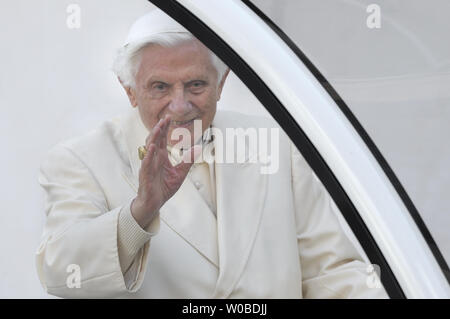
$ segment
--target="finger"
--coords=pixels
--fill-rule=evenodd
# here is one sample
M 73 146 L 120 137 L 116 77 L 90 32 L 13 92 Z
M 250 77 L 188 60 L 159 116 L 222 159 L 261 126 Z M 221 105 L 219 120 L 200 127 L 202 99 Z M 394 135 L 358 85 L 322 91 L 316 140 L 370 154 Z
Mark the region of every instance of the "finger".
M 142 162 L 141 169 L 144 176 L 148 176 L 149 175 L 153 176 L 154 173 L 153 164 L 155 162 L 156 152 L 156 145 L 151 143 L 147 150 L 147 152 Z
M 151 144 L 155 144 L 155 140 L 156 140 L 160 131 L 160 129 L 159 128 L 155 126 L 152 130 L 150 134 L 148 135 L 146 143 L 146 146 L 147 150 L 149 148 Z
M 167 131 L 163 131 L 161 135 L 161 137 L 159 146 L 161 149 L 165 149 L 167 146 Z
M 160 140 L 159 147 L 163 149 L 165 149 L 167 146 L 167 137 L 170 124 L 170 119 L 166 116 L 162 124 L 160 136 Z
M 170 124 L 170 117 L 166 115 L 161 121 L 158 125 L 158 129 L 153 140 L 154 143 L 160 148 L 164 149 L 166 148 L 168 131 Z
M 162 125 L 164 123 L 164 119 L 160 119 L 156 125 L 153 128 L 147 137 L 146 144 L 146 145 L 148 148 L 150 144 L 154 143 L 158 145 L 158 143 L 155 143 L 159 136 L 161 131 Z
M 154 136 L 158 127 L 160 127 L 161 122 L 162 124 L 162 119 L 160 119 L 154 126 L 150 131 L 146 139 L 146 145 L 150 145 L 152 142 L 154 138 Z

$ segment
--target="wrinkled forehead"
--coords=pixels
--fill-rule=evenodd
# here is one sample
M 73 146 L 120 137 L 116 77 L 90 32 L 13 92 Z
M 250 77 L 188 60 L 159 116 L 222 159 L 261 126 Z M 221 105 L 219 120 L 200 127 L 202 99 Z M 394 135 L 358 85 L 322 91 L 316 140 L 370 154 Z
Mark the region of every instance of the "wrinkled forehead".
M 168 47 L 157 44 L 151 44 L 142 49 L 140 55 L 140 64 L 136 78 L 139 82 L 146 81 L 150 78 L 160 77 L 170 81 L 181 80 L 188 80 L 192 78 L 202 78 L 205 80 L 214 80 L 217 76 L 217 72 L 213 64 L 210 51 L 198 40 L 189 40 L 173 46 Z

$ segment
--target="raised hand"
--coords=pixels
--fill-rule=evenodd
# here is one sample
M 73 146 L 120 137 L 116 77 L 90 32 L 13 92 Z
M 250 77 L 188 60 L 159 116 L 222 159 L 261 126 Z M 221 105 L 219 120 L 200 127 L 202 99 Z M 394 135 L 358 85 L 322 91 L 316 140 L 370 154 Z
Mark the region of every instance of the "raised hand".
M 147 152 L 141 164 L 141 168 L 139 172 L 139 187 L 137 196 L 133 201 L 131 207 L 131 213 L 140 226 L 144 229 L 151 222 L 158 212 L 160 208 L 168 199 L 172 197 L 182 184 L 188 173 L 190 168 L 201 151 L 201 146 L 195 145 L 185 152 L 181 163 L 175 166 L 172 165 L 168 157 L 167 146 L 167 137 L 168 131 L 171 121 L 168 116 L 158 122 L 152 130 L 146 140 L 146 146 Z

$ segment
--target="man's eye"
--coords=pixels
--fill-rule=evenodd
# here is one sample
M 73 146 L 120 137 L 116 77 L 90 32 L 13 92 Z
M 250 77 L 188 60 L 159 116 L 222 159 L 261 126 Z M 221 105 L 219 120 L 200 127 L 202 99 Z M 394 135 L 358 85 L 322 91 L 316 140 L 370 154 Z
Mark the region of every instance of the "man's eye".
M 191 90 L 195 91 L 193 92 L 198 92 L 202 90 L 205 86 L 206 83 L 202 81 L 195 81 L 193 82 L 192 82 L 190 86 L 191 88 Z
M 160 90 L 161 91 L 166 89 L 168 87 L 164 84 L 157 84 L 153 87 L 157 90 Z

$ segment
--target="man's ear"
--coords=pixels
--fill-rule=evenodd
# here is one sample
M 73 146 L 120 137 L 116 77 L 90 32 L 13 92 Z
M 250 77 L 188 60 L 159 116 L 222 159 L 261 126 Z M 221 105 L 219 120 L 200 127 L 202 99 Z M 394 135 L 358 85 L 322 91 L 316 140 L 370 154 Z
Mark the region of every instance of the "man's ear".
M 135 91 L 134 89 L 128 86 L 125 86 L 120 78 L 118 76 L 118 79 L 124 89 L 125 90 L 130 102 L 133 108 L 137 106 L 137 101 Z
M 230 71 L 230 70 L 228 67 L 222 78 L 219 84 L 217 92 L 217 101 L 221 100 L 220 99 L 224 84 L 227 77 Z

